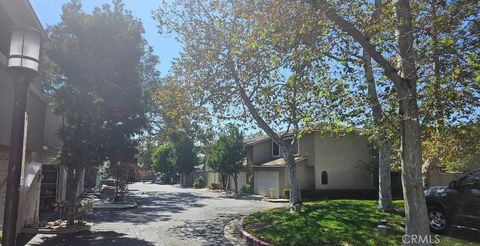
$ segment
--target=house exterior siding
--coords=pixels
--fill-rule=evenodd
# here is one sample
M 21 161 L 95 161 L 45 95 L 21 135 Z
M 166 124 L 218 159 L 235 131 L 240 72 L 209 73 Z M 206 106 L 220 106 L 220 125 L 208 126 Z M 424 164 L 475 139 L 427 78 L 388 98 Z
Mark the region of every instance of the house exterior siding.
M 369 145 L 367 139 L 356 134 L 352 134 L 342 137 L 334 138 L 322 136 L 318 132 L 315 136 L 315 162 L 315 189 L 373 189 L 371 174 L 362 167 L 361 161 L 369 161 Z M 321 172 L 326 171 L 328 175 L 328 184 L 322 184 L 321 179 Z
M 266 140 L 254 145 L 252 150 L 253 152 L 252 157 L 253 155 L 253 159 L 252 164 L 259 163 L 272 159 L 272 141 L 270 140 Z
M 302 156 L 307 158 L 305 162 L 306 165 L 313 167 L 315 164 L 315 134 L 305 134 L 299 141 L 299 156 Z
M 298 141 L 299 151 L 296 160 L 296 174 L 298 185 L 301 190 L 365 190 L 374 189 L 372 177 L 371 173 L 365 170 L 362 161 L 366 162 L 370 160 L 370 152 L 368 140 L 357 133 L 352 133 L 348 135 L 335 137 L 323 135 L 319 132 L 311 132 L 303 135 Z M 283 190 L 289 188 L 288 172 L 285 164 L 281 165 L 282 160 L 278 160 L 283 156 L 283 151 L 280 149 L 280 156 L 272 156 L 272 139 L 260 139 L 257 141 L 249 141 L 246 147 L 247 155 L 247 163 L 251 166 L 253 173 L 253 179 L 254 190 L 257 194 L 266 195 L 267 185 L 274 185 L 275 195 L 283 196 Z M 274 176 L 279 178 L 278 182 L 262 181 L 257 179 L 263 179 Z M 322 172 L 326 172 L 328 180 L 327 184 L 322 184 Z M 266 172 L 271 172 L 271 174 L 266 174 Z M 254 187 L 259 185 L 263 187 Z

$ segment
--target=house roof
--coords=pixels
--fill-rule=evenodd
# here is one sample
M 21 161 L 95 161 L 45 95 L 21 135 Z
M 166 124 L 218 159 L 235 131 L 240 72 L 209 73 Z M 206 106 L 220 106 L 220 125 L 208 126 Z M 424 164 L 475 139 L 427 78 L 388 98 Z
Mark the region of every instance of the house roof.
M 270 139 L 267 135 L 258 135 L 260 136 L 256 136 L 249 138 L 248 138 L 244 140 L 244 144 L 247 146 L 262 142 L 267 140 Z
M 255 136 L 245 139 L 244 142 L 245 146 L 253 145 L 270 139 L 271 138 L 267 135 L 257 135 L 259 136 Z M 282 137 L 291 137 L 293 133 L 291 131 L 289 132 L 282 131 L 276 133 Z
M 23 28 L 28 28 L 33 31 L 37 31 L 40 35 L 43 40 L 48 40 L 46 33 L 39 19 L 28 0 L 17 0 L 13 1 L 9 0 L 0 0 L 0 3 L 6 11 L 9 17 L 13 22 L 15 26 Z
M 269 135 L 258 135 L 248 138 L 244 139 L 244 145 L 247 146 L 254 145 L 270 139 L 271 138 L 267 136 Z M 299 130 L 301 131 L 312 132 L 316 132 L 321 130 L 321 127 L 316 126 L 318 127 L 313 126 L 315 127 L 303 127 Z M 287 132 L 285 131 L 276 132 L 280 137 L 285 138 L 292 137 L 293 133 L 293 131 L 291 130 Z M 360 132 L 364 130 L 365 129 L 355 127 L 353 131 Z
M 286 164 L 284 158 L 278 158 L 271 160 L 258 164 L 252 165 L 253 168 L 258 167 L 273 167 L 271 168 L 280 167 L 284 167 Z M 306 159 L 308 158 L 306 157 L 295 157 L 295 163 L 297 163 Z

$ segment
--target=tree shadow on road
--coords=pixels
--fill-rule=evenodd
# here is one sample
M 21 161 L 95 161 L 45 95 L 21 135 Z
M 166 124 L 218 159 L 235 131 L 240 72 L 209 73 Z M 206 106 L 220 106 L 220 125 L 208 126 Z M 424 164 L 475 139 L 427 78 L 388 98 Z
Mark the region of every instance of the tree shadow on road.
M 135 194 L 135 199 L 138 205 L 137 208 L 125 210 L 105 211 L 96 211 L 94 214 L 93 221 L 97 222 L 128 222 L 136 224 L 142 224 L 150 222 L 166 221 L 171 220 L 171 217 L 175 214 L 180 213 L 190 208 L 200 208 L 205 206 L 208 199 L 211 199 L 211 197 L 196 194 L 180 192 L 179 193 L 163 192 L 142 192 Z
M 186 220 L 184 224 L 175 227 L 170 229 L 169 230 L 182 236 L 182 237 L 197 241 L 204 245 L 222 245 L 227 246 L 232 244 L 224 237 L 224 226 L 233 220 L 239 218 L 243 215 L 239 214 L 219 214 L 216 218 L 197 220 Z
M 148 246 L 153 246 L 154 244 L 140 239 L 127 237 L 126 234 L 114 232 L 115 231 L 103 231 L 99 232 L 86 232 L 74 234 L 67 235 L 47 236 L 41 237 L 41 242 L 38 243 L 28 244 L 34 246 L 46 245 L 65 246 L 84 246 L 88 245 L 94 246 L 98 245 L 105 246 L 110 245 L 135 246 L 139 245 Z

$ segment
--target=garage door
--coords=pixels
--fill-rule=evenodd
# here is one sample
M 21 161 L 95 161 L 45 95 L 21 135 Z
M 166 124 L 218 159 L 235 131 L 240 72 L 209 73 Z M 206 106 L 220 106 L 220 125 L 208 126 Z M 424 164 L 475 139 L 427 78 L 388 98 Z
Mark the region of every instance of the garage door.
M 255 171 L 254 176 L 254 185 L 255 193 L 264 196 L 270 196 L 270 190 L 273 195 L 274 199 L 279 197 L 279 172 L 277 171 Z

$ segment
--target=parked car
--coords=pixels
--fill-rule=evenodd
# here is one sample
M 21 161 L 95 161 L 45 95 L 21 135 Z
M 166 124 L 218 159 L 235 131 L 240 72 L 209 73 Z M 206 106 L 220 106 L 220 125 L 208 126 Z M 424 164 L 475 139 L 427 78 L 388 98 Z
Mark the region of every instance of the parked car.
M 453 225 L 466 227 L 480 229 L 480 169 L 475 169 L 467 173 L 458 179 L 453 181 L 446 187 L 432 187 L 426 190 L 425 191 L 428 213 L 430 227 L 433 232 L 442 233 L 446 231 L 448 227 Z

